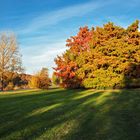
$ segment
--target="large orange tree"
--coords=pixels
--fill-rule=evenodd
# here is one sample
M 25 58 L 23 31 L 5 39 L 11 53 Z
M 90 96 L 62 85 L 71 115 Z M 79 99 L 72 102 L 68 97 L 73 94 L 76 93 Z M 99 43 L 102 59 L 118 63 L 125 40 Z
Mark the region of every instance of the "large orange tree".
M 58 56 L 55 60 L 56 65 L 55 72 L 62 80 L 62 85 L 65 87 L 74 87 L 97 88 L 112 88 L 135 87 L 139 87 L 140 85 L 140 33 L 138 29 L 139 21 L 137 20 L 126 29 L 119 26 L 117 26 L 110 22 L 100 27 L 89 29 L 86 27 L 81 28 L 76 36 L 74 36 L 67 40 L 67 44 L 68 48 L 66 52 L 62 56 Z

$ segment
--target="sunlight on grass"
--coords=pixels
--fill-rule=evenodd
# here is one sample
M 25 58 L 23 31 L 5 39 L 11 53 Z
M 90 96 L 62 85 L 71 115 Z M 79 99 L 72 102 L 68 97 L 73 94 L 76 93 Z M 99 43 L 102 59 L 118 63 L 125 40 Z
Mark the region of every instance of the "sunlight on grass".
M 92 95 L 100 91 L 96 91 L 92 89 L 93 90 L 88 90 L 80 92 L 81 93 L 76 94 L 76 97 L 73 97 L 73 101 L 74 100 L 80 99 L 86 97 L 90 95 Z
M 50 139 L 54 140 L 53 139 L 55 140 L 57 138 L 59 140 L 61 140 L 62 139 L 74 129 L 78 126 L 78 124 L 77 120 L 68 120 L 70 121 L 65 121 L 64 123 L 57 125 L 52 128 L 48 130 L 47 131 L 44 127 L 44 131 L 43 135 L 42 135 L 38 138 L 36 139 L 39 140 L 46 140 Z
M 9 94 L 13 94 L 24 93 L 28 93 L 32 92 L 41 91 L 40 89 L 24 89 L 22 90 L 18 90 L 10 91 L 6 91 L 0 92 L 1 95 Z
M 89 94 L 90 95 L 94 95 L 92 97 L 82 103 L 82 105 L 88 105 L 92 104 L 94 106 L 99 106 L 103 104 L 105 102 L 107 102 L 107 100 L 110 100 L 108 99 L 113 100 L 114 97 L 110 96 L 113 94 L 119 94 L 120 92 L 120 90 L 115 90 L 113 91 L 114 93 L 113 92 L 112 94 L 112 90 L 98 90 Z M 107 108 L 103 111 L 108 110 L 108 106 L 104 106 Z M 85 94 L 85 96 L 83 97 L 89 96 Z
M 95 105 L 97 105 L 97 106 L 102 104 L 107 100 L 110 98 L 113 98 L 111 97 L 112 93 L 112 90 L 106 90 L 108 91 L 104 91 L 102 95 L 101 93 L 101 97 L 100 95 L 97 99 L 96 97 L 96 101 Z M 115 90 L 113 94 L 117 94 L 118 93 L 119 94 L 120 93 L 118 89 L 116 92 Z
M 27 115 L 27 117 L 31 117 L 32 116 L 41 114 L 51 110 L 58 107 L 62 105 L 62 103 L 56 103 L 58 104 L 54 104 L 50 106 L 46 106 L 32 111 L 32 112 Z
M 106 101 L 106 97 L 112 94 L 110 93 L 112 92 L 104 92 L 103 94 L 96 98 L 96 102 L 95 105 L 100 105 Z

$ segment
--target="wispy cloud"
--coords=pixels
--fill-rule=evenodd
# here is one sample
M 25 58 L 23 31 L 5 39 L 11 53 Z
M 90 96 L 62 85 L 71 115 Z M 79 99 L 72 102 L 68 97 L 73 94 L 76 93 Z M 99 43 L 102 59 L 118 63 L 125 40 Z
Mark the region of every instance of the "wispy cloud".
M 56 56 L 61 54 L 66 50 L 65 43 L 64 41 L 60 41 L 56 43 L 46 44 L 48 45 L 43 44 L 39 46 L 33 47 L 34 46 L 29 46 L 29 47 L 25 49 L 26 48 L 22 47 L 23 48 L 22 50 L 22 54 L 24 54 L 23 57 L 23 64 L 25 67 L 27 72 L 29 73 L 33 73 L 37 71 L 42 67 L 46 67 L 49 68 L 50 72 L 51 75 L 53 70 L 52 67 L 56 66 L 55 65 L 54 60 L 56 57 Z M 33 53 L 30 52 L 35 52 Z
M 80 17 L 87 14 L 88 13 L 92 11 L 102 7 L 108 4 L 110 4 L 111 1 L 103 1 L 105 2 L 101 1 L 99 2 L 91 1 L 89 2 L 80 4 L 72 6 L 71 6 L 54 11 L 48 13 L 44 13 L 41 15 L 40 15 L 33 19 L 32 20 L 22 31 L 22 33 L 29 33 L 45 27 L 45 28 L 51 25 L 54 25 L 64 20 L 69 19 L 73 17 Z
M 34 18 L 27 24 L 21 29 L 20 28 L 19 33 L 20 35 L 25 34 L 26 37 L 21 38 L 21 43 L 24 42 L 22 45 L 23 63 L 23 64 L 26 68 L 27 73 L 33 73 L 38 70 L 42 67 L 48 67 L 50 70 L 50 74 L 53 72 L 52 67 L 54 67 L 55 66 L 54 59 L 56 56 L 61 54 L 66 50 L 65 43 L 65 38 L 63 41 L 62 38 L 55 39 L 54 43 L 49 43 L 52 42 L 53 38 L 48 37 L 48 35 L 34 36 L 34 33 L 40 32 L 42 28 L 43 29 L 50 28 L 50 26 L 55 25 L 65 20 L 71 19 L 75 17 L 81 17 L 93 11 L 103 7 L 111 3 L 111 1 L 106 2 L 100 1 L 96 2 L 92 0 L 92 1 L 72 6 L 67 7 L 54 11 L 48 13 L 44 13 L 41 15 L 39 15 Z M 28 34 L 29 38 L 27 36 Z M 33 43 L 32 45 L 30 44 Z
M 66 50 L 65 43 L 65 38 L 64 40 L 55 38 L 55 42 L 53 43 L 48 43 L 54 39 L 47 36 L 48 35 L 40 36 L 32 36 L 34 32 L 40 31 L 41 29 L 48 28 L 51 26 L 68 19 L 75 17 L 80 17 L 92 11 L 102 7 L 103 6 L 108 3 L 101 2 L 97 2 L 91 1 L 89 2 L 77 5 L 71 6 L 54 11 L 48 13 L 44 13 L 41 15 L 37 16 L 37 17 L 32 19 L 28 24 L 23 27 L 23 29 L 20 29 L 19 32 L 20 35 L 23 34 L 30 36 L 29 38 L 27 37 L 23 37 L 21 40 L 21 45 L 23 57 L 23 64 L 25 67 L 27 72 L 29 73 L 33 73 L 38 70 L 42 67 L 48 67 L 50 70 L 50 74 L 53 72 L 52 67 L 54 67 L 55 66 L 54 59 L 56 56 L 61 54 Z M 49 41 L 47 40 L 50 39 Z M 33 43 L 32 45 L 30 44 Z M 23 41 L 23 45 L 22 43 Z

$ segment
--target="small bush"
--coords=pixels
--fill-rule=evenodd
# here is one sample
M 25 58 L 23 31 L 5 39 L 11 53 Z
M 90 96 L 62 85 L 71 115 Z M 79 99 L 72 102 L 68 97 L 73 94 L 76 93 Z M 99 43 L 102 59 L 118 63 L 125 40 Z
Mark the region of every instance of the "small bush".
M 12 82 L 9 82 L 9 83 L 5 89 L 6 90 L 13 90 L 14 88 L 14 86 Z

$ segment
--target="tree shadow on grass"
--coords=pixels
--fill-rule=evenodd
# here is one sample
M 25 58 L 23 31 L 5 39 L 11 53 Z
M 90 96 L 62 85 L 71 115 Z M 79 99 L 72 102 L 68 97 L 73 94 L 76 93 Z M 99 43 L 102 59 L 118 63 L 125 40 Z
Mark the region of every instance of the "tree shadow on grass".
M 65 137 L 65 140 L 87 140 L 85 139 L 92 140 L 139 140 L 140 138 L 140 92 L 137 88 L 137 90 L 129 90 L 131 91 L 125 90 L 121 90 L 117 93 L 118 92 L 113 92 L 109 95 L 103 98 L 107 98 L 105 100 L 99 103 L 95 104 L 91 103 L 87 105 L 90 107 L 93 107 L 93 110 L 87 110 L 86 116 L 82 119 L 79 125 L 79 127 L 70 133 Z
M 61 139 L 68 140 L 116 140 L 124 140 L 122 139 L 131 140 L 139 140 L 140 136 L 140 92 L 137 88 L 137 90 L 124 90 L 104 91 L 82 90 L 51 90 L 46 93 L 25 96 L 16 96 L 4 98 L 0 99 L 0 103 L 2 106 L 0 110 L 0 123 L 1 121 L 0 130 L 0 138 L 6 140 L 4 139 L 29 140 L 35 139 L 46 140 L 57 140 Z M 10 113 L 6 115 L 5 113 Z
M 0 109 L 1 114 L 1 118 L 0 120 L 1 124 L 1 128 L 0 135 L 1 139 L 4 138 L 9 135 L 13 135 L 13 139 L 15 138 L 14 133 L 18 132 L 20 133 L 21 132 L 23 137 L 21 138 L 26 139 L 39 136 L 44 132 L 44 129 L 46 131 L 51 128 L 67 121 L 73 116 L 73 118 L 78 113 L 78 109 L 75 113 L 75 108 L 79 108 L 77 107 L 88 98 L 90 98 L 89 96 L 79 99 L 79 101 L 75 100 L 72 99 L 77 96 L 78 96 L 79 92 L 81 95 L 82 90 L 57 90 L 55 91 L 47 91 L 51 93 L 41 94 L 40 94 L 24 96 L 23 95 L 16 97 L 17 96 L 7 97 L 0 99 L 1 107 L 1 111 Z M 40 111 L 37 113 L 32 115 L 32 112 L 37 111 L 35 110 L 41 110 L 42 108 L 46 108 L 48 110 L 46 111 L 42 111 L 40 114 Z M 25 132 L 24 132 L 26 128 L 30 128 L 31 132 L 26 134 Z M 59 104 L 58 105 L 60 104 L 60 106 L 52 108 L 53 109 L 48 109 L 51 106 Z M 25 133 L 23 136 L 23 132 Z

